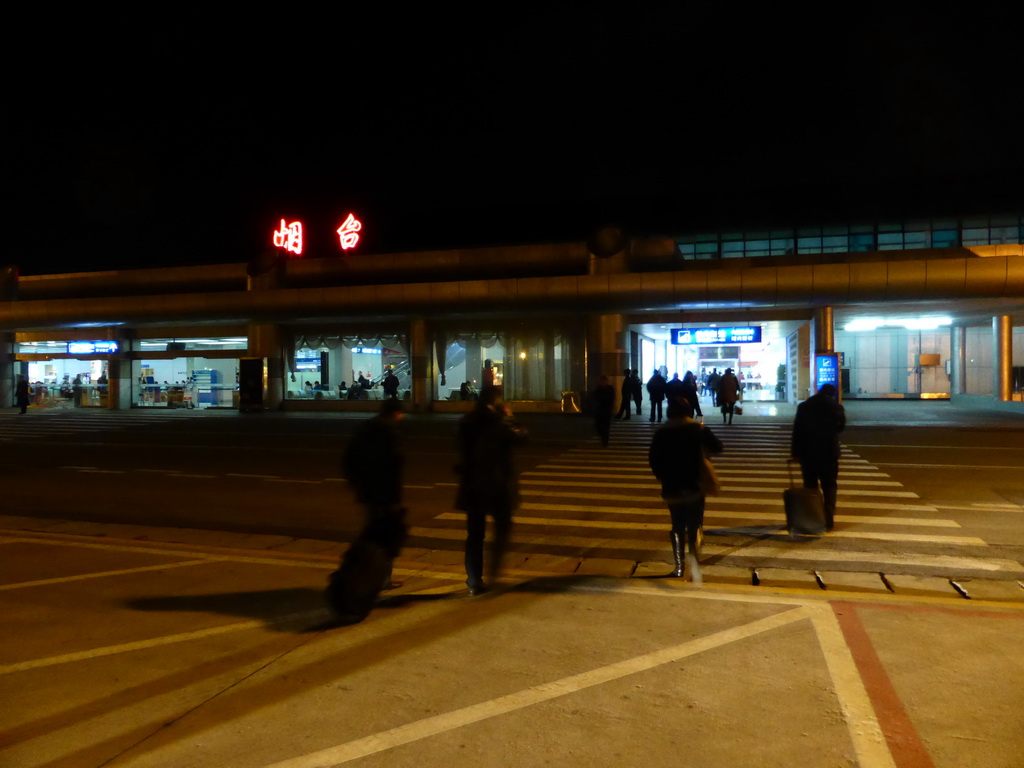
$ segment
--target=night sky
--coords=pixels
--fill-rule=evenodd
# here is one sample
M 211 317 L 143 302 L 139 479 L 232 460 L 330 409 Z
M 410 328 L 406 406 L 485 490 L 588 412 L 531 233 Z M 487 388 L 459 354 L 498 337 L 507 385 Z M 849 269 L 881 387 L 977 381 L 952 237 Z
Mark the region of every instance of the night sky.
M 1024 207 L 1024 168 L 1020 38 L 1012 18 L 998 15 L 808 19 L 660 11 L 616 17 L 585 13 L 533 16 L 517 5 L 516 16 L 405 14 L 287 19 L 285 13 L 217 27 L 180 18 L 119 31 L 90 16 L 86 28 L 25 32 L 36 46 L 31 60 L 20 58 L 10 80 L 4 177 L 13 209 L 3 261 L 30 273 L 244 261 L 264 247 L 281 216 L 305 221 L 309 257 L 334 255 L 333 230 L 349 210 L 365 222 L 360 253 L 583 238 L 603 223 L 619 223 L 633 233 L 673 234 L 693 229 L 1019 211 Z

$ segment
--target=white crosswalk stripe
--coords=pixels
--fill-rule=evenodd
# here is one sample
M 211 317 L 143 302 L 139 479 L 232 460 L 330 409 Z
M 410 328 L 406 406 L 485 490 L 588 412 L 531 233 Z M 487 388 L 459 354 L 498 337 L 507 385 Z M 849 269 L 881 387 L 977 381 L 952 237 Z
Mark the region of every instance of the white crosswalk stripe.
M 704 555 L 720 563 L 754 567 L 774 564 L 783 567 L 842 568 L 855 562 L 858 571 L 868 564 L 882 572 L 895 567 L 941 568 L 983 573 L 1021 570 L 1021 564 L 985 554 L 987 543 L 981 538 L 955 533 L 961 526 L 877 467 L 844 446 L 840 459 L 838 505 L 835 530 L 823 537 L 790 536 L 786 530 L 782 490 L 792 483 L 801 484 L 800 467 L 789 463 L 789 425 L 749 424 L 712 427 L 726 449 L 713 459 L 722 484 L 722 494 L 706 499 Z M 525 547 L 555 547 L 581 555 L 602 556 L 605 550 L 630 552 L 638 559 L 670 560 L 668 513 L 646 459 L 654 427 L 641 419 L 634 424 L 620 422 L 615 426 L 611 445 L 606 448 L 594 443 L 571 448 L 520 475 L 522 502 L 515 518 L 515 539 Z M 443 529 L 414 529 L 414 534 L 456 539 L 462 535 L 463 514 L 448 511 L 434 518 Z M 942 555 L 926 553 L 928 545 L 941 547 Z M 745 544 L 722 546 L 729 539 L 747 540 Z

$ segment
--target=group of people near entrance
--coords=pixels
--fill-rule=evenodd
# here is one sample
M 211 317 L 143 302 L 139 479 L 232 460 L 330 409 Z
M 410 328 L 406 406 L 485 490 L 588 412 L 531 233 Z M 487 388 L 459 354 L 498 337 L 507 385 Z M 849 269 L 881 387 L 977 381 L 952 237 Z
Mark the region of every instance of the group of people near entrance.
M 497 578 L 512 529 L 512 516 L 519 503 L 518 474 L 514 465 L 514 450 L 527 435 L 513 417 L 496 386 L 482 388 L 472 410 L 459 420 L 456 433 L 458 488 L 454 506 L 466 514 L 465 566 L 467 587 L 473 596 L 487 591 Z M 693 418 L 696 412 L 688 392 L 694 383 L 685 376 L 676 394 L 667 395 L 666 422 L 654 432 L 648 454 L 649 464 L 658 481 L 671 518 L 670 538 L 676 567 L 668 575 L 682 578 L 688 567 L 693 582 L 702 581 L 699 559 L 706 494 L 715 492 L 717 483 L 708 456 L 722 452 L 723 444 L 711 429 Z M 402 401 L 388 399 L 377 416 L 363 423 L 346 451 L 342 468 L 366 514 L 365 531 L 382 530 L 381 520 L 401 521 L 406 513 L 402 504 L 402 473 L 405 458 L 398 424 L 402 416 Z M 791 454 L 800 463 L 804 486 L 822 490 L 827 531 L 834 526 L 840 446 L 838 436 L 845 427 L 845 413 L 834 386 L 827 384 L 798 406 L 792 433 Z M 494 522 L 493 544 L 485 581 L 484 544 L 487 517 Z M 604 398 L 613 408 L 614 391 L 603 376 Z M 383 587 L 395 587 L 389 571 Z M 396 553 L 401 543 L 388 542 Z

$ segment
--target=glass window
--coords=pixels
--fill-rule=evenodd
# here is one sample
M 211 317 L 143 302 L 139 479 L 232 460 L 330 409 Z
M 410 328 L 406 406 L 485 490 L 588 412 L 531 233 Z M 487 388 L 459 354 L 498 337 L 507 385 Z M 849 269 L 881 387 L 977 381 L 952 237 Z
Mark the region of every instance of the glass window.
M 874 231 L 851 234 L 850 239 L 850 251 L 855 252 L 867 252 L 876 250 L 876 244 Z
M 827 236 L 822 238 L 822 248 L 823 252 L 831 253 L 840 252 L 845 252 L 849 250 L 849 237 L 844 233 L 843 235 L 837 235 Z
M 903 232 L 892 232 L 886 233 L 880 232 L 878 235 L 878 250 L 899 250 L 903 249 Z
M 817 253 L 821 252 L 822 244 L 822 237 L 800 237 L 797 241 L 798 253 Z
M 338 333 L 328 334 L 308 333 L 296 336 L 287 364 L 285 399 L 298 400 L 379 400 L 384 398 L 383 382 L 390 372 L 398 378 L 398 394 L 403 400 L 411 397 L 411 365 L 408 353 L 408 342 L 404 335 L 386 331 L 373 331 L 365 333 Z
M 989 244 L 989 231 L 987 227 L 984 228 L 974 227 L 972 228 L 964 228 L 962 232 L 962 241 L 964 246 L 977 245 L 985 245 Z
M 915 248 L 925 248 L 929 247 L 930 241 L 930 232 L 922 231 L 904 232 L 904 248 L 908 249 Z
M 743 241 L 736 242 L 722 242 L 722 258 L 734 258 L 743 257 L 745 254 L 745 245 Z
M 706 259 L 717 258 L 719 255 L 719 243 L 715 241 L 713 242 L 703 242 L 697 244 L 697 259 Z
M 956 229 L 949 229 L 945 230 L 934 230 L 931 234 L 931 247 L 936 248 L 941 248 L 956 247 L 959 243 L 959 231 Z
M 238 408 L 238 359 L 208 359 L 196 356 L 171 359 L 136 360 L 132 361 L 132 403 L 134 407 L 193 408 Z
M 1016 226 L 1003 226 L 1001 227 L 993 227 L 990 231 L 990 242 L 993 244 L 1021 243 L 1020 232 L 1020 228 Z
M 791 238 L 773 238 L 771 241 L 771 255 L 787 255 L 795 253 L 795 240 Z

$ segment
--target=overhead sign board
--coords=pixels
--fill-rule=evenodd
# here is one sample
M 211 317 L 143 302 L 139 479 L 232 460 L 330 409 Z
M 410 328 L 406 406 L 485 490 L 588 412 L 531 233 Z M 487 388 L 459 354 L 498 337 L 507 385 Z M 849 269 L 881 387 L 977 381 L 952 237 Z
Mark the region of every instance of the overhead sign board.
M 116 354 L 119 350 L 119 343 L 116 341 L 103 340 L 105 341 L 76 341 L 67 343 L 67 353 L 78 355 L 105 354 Z
M 671 342 L 676 345 L 706 345 L 752 343 L 760 343 L 762 336 L 762 330 L 760 326 L 751 326 L 749 327 L 719 327 L 707 328 L 673 329 L 671 333 Z

